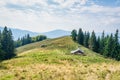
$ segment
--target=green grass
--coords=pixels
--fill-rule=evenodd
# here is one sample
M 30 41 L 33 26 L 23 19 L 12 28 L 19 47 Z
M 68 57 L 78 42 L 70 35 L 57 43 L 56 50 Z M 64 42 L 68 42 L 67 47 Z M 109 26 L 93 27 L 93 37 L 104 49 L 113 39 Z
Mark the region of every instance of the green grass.
M 110 59 L 105 58 L 97 53 L 94 52 L 82 46 L 79 47 L 85 52 L 86 56 L 75 55 L 71 55 L 70 52 L 72 50 L 76 49 L 78 46 L 78 44 L 72 41 L 70 37 L 63 37 L 59 38 L 46 40 L 43 41 L 30 44 L 17 48 L 17 52 L 18 54 L 15 58 L 1 62 L 0 65 L 0 80 L 120 80 L 120 62 Z M 44 48 L 42 48 L 40 46 L 44 44 L 48 46 Z

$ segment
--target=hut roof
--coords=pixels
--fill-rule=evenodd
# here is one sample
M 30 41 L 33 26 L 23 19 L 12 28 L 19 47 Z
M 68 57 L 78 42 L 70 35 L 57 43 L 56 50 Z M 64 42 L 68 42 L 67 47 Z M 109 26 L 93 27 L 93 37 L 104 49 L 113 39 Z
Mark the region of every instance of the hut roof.
M 82 50 L 78 48 L 78 49 L 71 51 L 72 54 L 77 53 L 84 53 L 84 51 L 82 51 Z

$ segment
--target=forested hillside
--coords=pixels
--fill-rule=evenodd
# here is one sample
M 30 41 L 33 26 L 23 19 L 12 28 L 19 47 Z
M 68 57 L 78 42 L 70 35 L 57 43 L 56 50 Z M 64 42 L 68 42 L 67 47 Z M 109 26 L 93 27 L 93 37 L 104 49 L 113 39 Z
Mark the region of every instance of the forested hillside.
M 94 51 L 106 57 L 115 58 L 113 59 L 120 60 L 120 46 L 119 37 L 119 33 L 118 29 L 117 29 L 115 34 L 110 33 L 112 34 L 110 35 L 105 36 L 105 34 L 103 30 L 102 36 L 96 36 L 95 32 L 94 31 L 90 34 L 89 32 L 83 32 L 81 28 L 80 28 L 78 32 L 78 33 L 77 35 L 77 30 L 74 29 L 71 33 L 72 35 L 72 39 L 76 42 L 92 50 L 93 51 Z
M 15 48 L 28 44 L 40 41 L 47 39 L 48 38 L 44 35 L 40 35 L 33 37 L 32 37 L 28 34 L 24 36 L 21 38 L 19 38 L 16 42 L 13 38 L 13 35 L 11 29 L 9 29 L 5 26 L 3 30 L 0 30 L 0 62 L 2 60 L 9 59 L 16 56 L 16 49 Z

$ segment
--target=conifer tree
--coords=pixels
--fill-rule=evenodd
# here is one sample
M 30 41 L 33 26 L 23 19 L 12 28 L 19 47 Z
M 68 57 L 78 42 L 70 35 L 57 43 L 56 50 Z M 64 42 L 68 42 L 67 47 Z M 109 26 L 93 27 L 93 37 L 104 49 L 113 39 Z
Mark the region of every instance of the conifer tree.
M 113 35 L 111 33 L 111 36 L 106 39 L 106 43 L 104 51 L 104 54 L 102 54 L 106 57 L 111 57 L 111 56 L 113 52 L 113 41 L 114 43 L 113 39 Z
M 119 43 L 118 36 L 118 32 L 119 32 L 117 28 L 115 35 L 113 47 L 113 54 L 115 54 L 111 57 L 118 59 L 119 53 L 120 55 L 119 50 Z
M 100 37 L 98 35 L 98 39 L 96 41 L 96 52 L 98 52 L 99 54 L 100 50 Z
M 16 56 L 15 55 L 15 51 L 14 42 L 12 34 L 12 32 L 9 28 L 8 35 L 8 40 L 9 38 L 8 43 L 8 48 L 10 57 Z
M 88 32 L 84 34 L 84 46 L 87 47 L 89 46 L 89 41 L 90 33 Z
M 26 35 L 21 38 L 22 44 L 23 45 L 27 44 Z
M 2 46 L 2 51 L 3 49 L 6 53 L 10 52 L 8 50 L 8 31 L 6 25 L 2 33 L 2 41 L 1 39 Z
M 80 28 L 78 33 L 77 40 L 79 44 L 83 45 L 84 41 L 84 35 L 82 29 Z
M 15 48 L 14 47 L 14 43 L 11 30 L 8 30 L 6 26 L 5 27 L 2 33 L 2 38 L 1 42 L 2 46 L 2 49 L 5 53 L 5 57 L 3 58 L 8 59 L 12 57 L 15 56 L 14 50 Z
M 1 29 L 0 31 L 0 60 L 3 60 L 5 55 L 2 49 L 1 38 L 2 38 Z
M 73 41 L 76 41 L 77 39 L 77 30 L 73 29 L 75 30 L 72 30 L 71 34 Z
M 14 41 L 14 44 L 16 48 L 22 46 L 22 42 L 20 38 L 19 37 L 17 41 Z
M 84 40 L 83 44 L 86 48 L 87 46 L 86 47 L 87 44 L 86 40 L 87 34 L 85 30 L 84 36 Z
M 31 38 L 29 34 L 27 34 L 27 44 L 32 42 Z
M 100 54 L 103 54 L 104 53 L 105 41 L 105 35 L 103 30 L 102 36 L 100 42 Z
M 120 42 L 119 44 L 119 50 L 117 60 L 119 60 L 120 62 Z
M 93 31 L 90 39 L 90 43 L 89 48 L 94 51 L 96 51 L 96 36 L 94 31 Z

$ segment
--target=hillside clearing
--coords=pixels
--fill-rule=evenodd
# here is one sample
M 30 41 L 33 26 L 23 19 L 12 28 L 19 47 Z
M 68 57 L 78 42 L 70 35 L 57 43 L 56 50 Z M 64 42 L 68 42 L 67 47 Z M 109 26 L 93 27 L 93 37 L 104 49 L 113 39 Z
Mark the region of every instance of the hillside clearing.
M 0 80 L 120 80 L 120 62 L 111 59 L 107 59 L 100 55 L 82 46 L 79 47 L 85 52 L 86 56 L 75 55 L 71 55 L 70 52 L 70 51 L 75 49 L 78 48 L 78 44 L 72 41 L 70 37 L 60 37 L 62 38 L 51 39 L 39 42 L 26 45 L 21 47 L 17 49 L 18 56 L 10 60 L 7 60 L 0 63 Z M 44 44 L 48 46 L 44 48 L 39 47 Z

